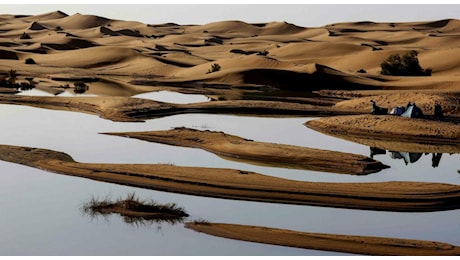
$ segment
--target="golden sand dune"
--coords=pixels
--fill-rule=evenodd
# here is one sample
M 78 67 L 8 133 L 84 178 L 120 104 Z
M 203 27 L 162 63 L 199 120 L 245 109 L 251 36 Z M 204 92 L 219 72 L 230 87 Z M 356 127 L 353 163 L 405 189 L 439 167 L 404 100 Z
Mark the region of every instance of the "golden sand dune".
M 460 255 L 460 247 L 445 243 L 440 242 L 406 239 L 364 236 L 342 235 L 334 234 L 312 233 L 258 226 L 202 222 L 187 222 L 184 226 L 196 231 L 215 236 L 252 242 L 317 250 L 331 251 L 365 255 L 410 256 L 423 256 L 448 255 L 452 256 L 456 255 Z
M 413 212 L 422 212 L 448 210 L 460 208 L 460 186 L 448 184 L 415 182 L 348 183 L 302 182 L 267 176 L 251 172 L 229 169 L 208 168 L 200 167 L 186 167 L 156 164 L 111 164 L 83 163 L 75 162 L 69 155 L 59 152 L 36 148 L 0 145 L 0 160 L 21 164 L 60 174 L 82 177 L 94 180 L 170 192 L 212 197 L 231 199 L 289 204 L 308 205 L 371 210 Z
M 333 115 L 370 113 L 370 98 L 383 107 L 401 106 L 415 101 L 425 114 L 432 115 L 435 102 L 441 104 L 447 120 L 457 122 L 459 117 L 460 69 L 457 57 L 460 51 L 457 45 L 460 34 L 457 19 L 407 23 L 380 23 L 368 22 L 338 23 L 315 28 L 308 28 L 282 22 L 250 24 L 239 21 L 224 21 L 201 25 L 180 25 L 171 23 L 154 25 L 81 14 L 68 15 L 58 11 L 36 16 L 24 16 L 2 15 L 0 26 L 0 72 L 6 73 L 13 68 L 21 78 L 33 77 L 37 88 L 58 94 L 57 88 L 76 82 L 52 80 L 61 75 L 76 77 L 117 78 L 88 83 L 91 94 L 127 96 L 163 87 L 189 93 L 202 93 L 223 101 L 186 105 L 175 105 L 139 100 L 97 98 L 68 100 L 47 98 L 45 99 L 2 97 L 2 103 L 15 104 L 26 104 L 57 109 L 70 109 L 98 114 L 105 118 L 124 121 L 143 120 L 163 115 L 194 112 L 261 114 L 268 115 Z M 400 77 L 379 75 L 380 63 L 392 54 L 403 54 L 409 50 L 416 50 L 422 67 L 434 70 L 431 77 Z M 303 94 L 317 91 L 321 95 L 352 99 L 332 105 L 336 100 L 325 103 L 317 102 Z M 246 99 L 250 96 L 256 99 L 267 99 L 272 101 L 231 100 Z M 215 71 L 211 70 L 215 64 L 219 65 Z M 31 58 L 34 63 L 26 64 Z
M 7 71 L 12 68 L 24 75 L 44 76 L 65 70 L 76 75 L 95 74 L 153 77 L 166 81 L 187 82 L 199 80 L 233 85 L 250 84 L 261 84 L 273 87 L 282 87 L 287 85 L 296 90 L 313 89 L 423 89 L 430 88 L 433 92 L 441 88 L 443 92 L 460 93 L 460 87 L 457 44 L 460 34 L 457 27 L 459 20 L 446 20 L 410 23 L 377 23 L 369 22 L 341 23 L 313 28 L 302 27 L 283 22 L 250 24 L 239 21 L 224 21 L 201 25 L 191 25 L 165 24 L 153 25 L 132 21 L 117 20 L 91 15 L 78 14 L 68 15 L 57 11 L 41 15 L 27 16 L 1 15 L 0 31 L 0 70 Z M 401 54 L 412 49 L 418 51 L 421 66 L 433 68 L 433 77 L 391 77 L 378 75 L 380 63 L 391 54 Z M 207 73 L 215 62 L 222 67 L 219 72 Z M 23 64 L 29 57 L 38 63 L 32 66 Z M 47 58 L 41 57 L 40 53 L 52 54 Z M 19 62 L 10 63 L 16 56 Z M 21 40 L 25 33 L 30 37 Z M 366 73 L 357 73 L 359 69 Z M 317 68 L 331 68 L 326 70 Z
M 231 135 L 221 132 L 203 131 L 185 128 L 177 128 L 165 131 L 106 133 L 107 134 L 135 138 L 148 141 L 173 145 L 203 149 L 216 154 L 227 159 L 241 161 L 248 163 L 265 165 L 278 167 L 304 169 L 329 172 L 359 175 L 365 175 L 377 172 L 388 167 L 379 162 L 364 156 L 352 154 L 288 145 L 258 142 Z
M 41 22 L 45 25 L 48 25 L 49 27 L 54 26 L 56 27 L 59 26 L 63 29 L 85 29 L 100 26 L 104 26 L 113 21 L 103 17 L 92 15 L 83 15 L 78 13 L 70 16 L 57 17 L 57 20 L 52 17 L 48 17 Z

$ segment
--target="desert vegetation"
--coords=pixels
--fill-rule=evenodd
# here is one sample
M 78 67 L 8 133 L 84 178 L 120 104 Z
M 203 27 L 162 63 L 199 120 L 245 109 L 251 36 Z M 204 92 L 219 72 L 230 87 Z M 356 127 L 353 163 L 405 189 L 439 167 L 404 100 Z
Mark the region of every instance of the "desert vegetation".
M 174 203 L 164 204 L 160 204 L 152 200 L 141 200 L 133 193 L 129 193 L 125 199 L 120 198 L 114 201 L 109 198 L 106 198 L 101 200 L 93 197 L 91 200 L 83 205 L 82 210 L 84 213 L 92 217 L 103 216 L 107 216 L 111 214 L 117 214 L 121 215 L 126 223 L 140 225 L 140 224 L 157 223 L 165 222 L 170 224 L 181 223 L 188 215 L 185 210 Z
M 23 82 L 19 83 L 17 82 L 18 78 L 16 70 L 11 69 L 5 74 L 4 75 L 0 75 L 0 87 L 5 88 L 9 88 L 19 90 L 28 90 L 34 88 L 35 86 L 34 82 L 31 80 L 27 80 L 30 78 L 26 78 L 27 82 Z
M 422 68 L 417 57 L 419 52 L 413 50 L 406 53 L 401 56 L 397 54 L 390 55 L 385 61 L 381 63 L 381 74 L 385 75 L 400 76 L 431 76 L 432 70 L 431 68 L 425 69 Z
M 219 64 L 215 63 L 211 65 L 211 69 L 208 70 L 207 74 L 219 71 L 221 70 L 221 66 Z

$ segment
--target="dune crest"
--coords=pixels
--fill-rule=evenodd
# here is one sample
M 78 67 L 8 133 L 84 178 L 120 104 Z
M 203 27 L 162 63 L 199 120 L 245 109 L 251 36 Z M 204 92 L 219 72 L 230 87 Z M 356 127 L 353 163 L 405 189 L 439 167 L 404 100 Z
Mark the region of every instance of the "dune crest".
M 100 73 L 128 76 L 134 75 L 159 78 L 178 82 L 203 81 L 232 84 L 262 84 L 277 88 L 286 85 L 297 85 L 295 89 L 303 89 L 316 84 L 316 89 L 344 89 L 353 88 L 362 90 L 398 88 L 403 89 L 423 89 L 432 88 L 451 93 L 460 93 L 460 81 L 456 75 L 460 72 L 457 59 L 453 59 L 459 51 L 455 48 L 460 32 L 457 28 L 460 21 L 453 19 L 411 23 L 384 23 L 366 22 L 340 23 L 313 28 L 307 28 L 284 22 L 272 22 L 251 24 L 240 21 L 223 21 L 200 25 L 159 24 L 153 25 L 132 21 L 122 21 L 93 15 L 79 14 L 70 15 L 57 11 L 40 15 L 30 16 L 3 15 L 0 27 L 0 39 L 6 42 L 1 47 L 4 52 L 15 53 L 23 62 L 29 57 L 35 59 L 34 55 L 24 55 L 24 53 L 42 53 L 63 54 L 75 49 L 86 48 L 94 51 L 83 53 L 76 52 L 67 54 L 66 62 L 58 65 L 74 74 L 92 73 L 96 69 Z M 433 76 L 421 79 L 389 78 L 378 75 L 380 63 L 391 54 L 404 52 L 411 48 L 417 50 L 422 64 L 433 69 Z M 53 68 L 50 63 L 44 62 L 31 67 L 20 63 L 12 64 L 6 61 L 11 55 L 0 55 L 0 68 L 13 67 L 24 74 L 51 73 Z M 128 64 L 118 57 L 126 52 L 134 56 L 136 65 Z M 325 77 L 311 78 L 311 64 L 317 64 L 316 73 L 325 73 Z M 207 73 L 213 63 L 221 65 L 221 72 Z M 83 56 L 106 60 L 103 62 L 91 62 Z M 107 47 L 105 52 L 97 47 Z M 101 57 L 109 53 L 108 59 Z M 91 71 L 81 70 L 90 67 Z

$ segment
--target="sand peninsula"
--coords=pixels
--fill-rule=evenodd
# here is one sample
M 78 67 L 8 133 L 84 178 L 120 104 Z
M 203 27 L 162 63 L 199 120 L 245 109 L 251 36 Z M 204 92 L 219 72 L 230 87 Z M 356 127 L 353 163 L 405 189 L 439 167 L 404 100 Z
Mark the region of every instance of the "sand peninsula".
M 236 136 L 227 134 L 223 132 L 203 131 L 183 127 L 165 131 L 132 132 L 114 133 L 105 133 L 107 134 L 135 138 L 147 141 L 179 146 L 203 149 L 216 154 L 226 159 L 240 161 L 247 163 L 264 165 L 274 167 L 302 169 L 346 174 L 361 175 L 365 175 L 376 172 L 389 167 L 379 162 L 365 156 L 347 153 L 296 146 L 253 141 Z
M 0 160 L 21 164 L 55 173 L 87 178 L 94 180 L 169 192 L 230 199 L 277 203 L 320 206 L 383 211 L 422 212 L 449 210 L 460 208 L 460 186 L 456 185 L 437 183 L 409 182 L 347 183 L 305 182 L 278 178 L 241 170 L 198 167 L 191 167 L 157 164 L 112 164 L 80 163 L 75 161 L 67 154 L 50 150 L 27 147 L 0 145 Z

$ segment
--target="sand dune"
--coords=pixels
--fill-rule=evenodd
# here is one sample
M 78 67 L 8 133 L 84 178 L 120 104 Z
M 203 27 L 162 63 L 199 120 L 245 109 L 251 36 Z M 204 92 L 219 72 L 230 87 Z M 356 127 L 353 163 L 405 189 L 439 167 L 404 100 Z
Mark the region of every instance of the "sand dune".
M 458 70 L 456 61 L 451 58 L 456 56 L 459 37 L 455 28 L 458 20 L 448 20 L 412 23 L 380 23 L 366 22 L 344 23 L 315 28 L 306 28 L 283 22 L 273 22 L 257 24 L 249 24 L 239 21 L 229 21 L 217 22 L 204 25 L 180 25 L 174 24 L 148 25 L 137 22 L 115 20 L 92 15 L 74 14 L 69 16 L 58 11 L 41 15 L 20 17 L 4 15 L 0 29 L 2 38 L 16 37 L 15 42 L 25 32 L 31 33 L 32 39 L 27 41 L 21 40 L 22 46 L 10 51 L 14 52 L 24 50 L 32 43 L 41 43 L 53 50 L 66 51 L 77 48 L 97 48 L 98 45 L 127 48 L 150 56 L 156 45 L 163 45 L 167 48 L 157 53 L 159 57 L 173 53 L 172 49 L 182 49 L 183 55 L 168 63 L 175 68 L 167 70 L 141 70 L 138 74 L 162 76 L 187 81 L 205 76 L 209 66 L 205 61 L 209 63 L 222 63 L 221 67 L 227 74 L 238 73 L 234 68 L 238 65 L 253 69 L 275 67 L 301 72 L 303 67 L 312 64 L 321 64 L 348 73 L 356 73 L 360 68 L 372 73 L 377 73 L 382 60 L 390 54 L 402 52 L 411 48 L 418 51 L 422 65 L 433 68 L 433 75 L 441 76 Z M 229 51 L 239 49 L 244 52 L 266 52 L 267 59 L 263 63 L 251 61 Z M 389 84 L 382 82 L 367 82 L 366 84 L 375 88 L 405 84 L 397 79 Z M 332 87 L 327 82 L 324 88 L 347 89 L 348 85 L 335 82 Z M 132 74 L 134 69 L 130 67 L 119 66 L 117 73 Z M 458 92 L 459 80 L 450 78 L 445 81 L 453 82 L 450 88 Z M 81 64 L 66 63 L 62 65 L 71 68 L 81 68 Z M 101 65 L 100 72 L 108 72 L 114 68 Z M 229 84 L 244 83 L 246 79 L 242 78 L 236 83 L 233 76 Z M 48 35 L 57 31 L 63 34 L 54 39 Z M 443 78 L 428 78 L 430 82 L 442 82 Z M 424 85 L 423 82 L 413 81 L 414 88 Z M 80 54 L 72 53 L 68 59 L 77 58 Z M 198 66 L 197 68 L 185 68 L 183 64 Z M 186 61 L 192 57 L 196 61 L 192 63 Z M 261 77 L 271 74 L 268 70 Z M 122 52 L 114 47 L 113 52 Z M 150 66 L 147 61 L 143 67 Z M 26 68 L 32 73 L 31 68 Z M 220 76 L 219 81 L 224 81 Z
M 41 15 L 27 16 L 1 15 L 0 31 L 1 52 L 0 57 L 0 69 L 5 70 L 14 66 L 22 75 L 50 73 L 57 67 L 77 75 L 94 73 L 129 76 L 157 77 L 161 80 L 179 82 L 202 81 L 239 85 L 244 84 L 261 85 L 282 88 L 287 85 L 291 90 L 340 89 L 420 89 L 456 93 L 460 92 L 459 68 L 457 43 L 460 36 L 457 20 L 447 20 L 407 23 L 380 23 L 368 22 L 340 23 L 314 28 L 306 28 L 283 22 L 274 22 L 251 24 L 239 21 L 224 21 L 201 25 L 187 25 L 169 24 L 149 25 L 134 21 L 124 21 L 83 14 L 70 15 L 57 11 Z M 418 50 L 421 66 L 433 68 L 433 76 L 424 78 L 388 77 L 378 75 L 380 63 L 391 54 L 402 53 L 411 49 Z M 11 64 L 7 61 L 17 56 L 22 61 L 29 57 L 37 61 L 37 66 L 21 66 L 19 62 Z M 222 67 L 219 72 L 207 73 L 215 62 Z M 26 32 L 32 39 L 20 39 Z M 52 54 L 45 58 L 39 55 L 45 53 Z M 367 73 L 356 73 L 362 69 Z M 78 49 L 88 49 L 82 52 Z
M 113 20 L 93 15 L 83 15 L 78 13 L 73 15 L 62 17 L 57 19 L 47 19 L 48 21 L 43 24 L 55 25 L 55 27 L 59 26 L 64 29 L 85 29 L 99 26 L 103 26 L 108 24 Z
M 53 11 L 55 12 L 51 12 L 43 14 L 38 15 L 26 16 L 18 18 L 20 20 L 27 22 L 36 21 L 40 21 L 58 19 L 64 18 L 68 16 L 67 14 L 61 11 Z
M 135 77 L 155 78 L 153 86 L 161 85 L 194 84 L 201 81 L 211 85 L 227 84 L 227 90 L 209 90 L 210 95 L 218 95 L 226 100 L 244 96 L 246 92 L 269 95 L 272 90 L 292 91 L 291 98 L 297 98 L 299 92 L 323 90 L 354 90 L 353 95 L 341 96 L 345 98 L 360 96 L 381 95 L 394 100 L 387 105 L 405 103 L 407 99 L 418 100 L 421 94 L 411 94 L 415 91 L 431 94 L 455 95 L 460 92 L 460 67 L 456 58 L 460 52 L 457 44 L 460 34 L 456 28 L 460 21 L 451 19 L 447 20 L 407 23 L 382 23 L 366 22 L 340 23 L 314 28 L 306 28 L 283 22 L 274 22 L 251 24 L 239 21 L 224 21 L 201 25 L 191 25 L 165 24 L 151 25 L 133 21 L 125 21 L 84 14 L 68 15 L 58 11 L 41 15 L 31 16 L 2 15 L 0 27 L 0 71 L 6 72 L 13 68 L 21 75 L 45 79 L 57 74 L 70 74 L 78 77 L 101 74 L 119 76 L 124 85 L 145 84 L 143 88 L 147 89 L 149 85 L 146 80 L 131 80 Z M 421 66 L 433 68 L 433 77 L 396 77 L 379 75 L 380 63 L 391 54 L 401 54 L 411 49 L 418 50 Z M 458 115 L 458 102 L 444 95 L 447 114 Z M 342 110 L 358 109 L 361 113 L 366 111 L 362 108 L 344 103 L 336 106 Z M 93 92 L 102 93 L 95 88 L 109 88 L 100 84 L 89 84 Z M 45 88 L 50 86 L 47 80 L 37 80 L 38 87 Z M 427 100 L 424 108 L 429 114 L 433 102 Z M 210 73 L 213 64 L 219 64 L 220 70 Z M 36 61 L 34 65 L 23 64 L 30 58 Z M 31 39 L 20 39 L 25 32 Z M 388 94 L 397 90 L 400 95 Z M 175 88 L 182 91 L 187 88 Z

